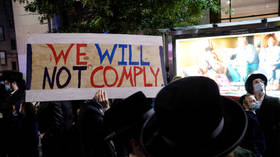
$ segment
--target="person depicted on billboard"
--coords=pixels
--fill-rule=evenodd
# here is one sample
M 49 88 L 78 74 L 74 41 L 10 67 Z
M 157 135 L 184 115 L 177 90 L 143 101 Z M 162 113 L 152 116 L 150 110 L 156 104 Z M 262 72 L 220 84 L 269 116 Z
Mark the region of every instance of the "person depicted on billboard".
M 218 73 L 221 73 L 222 69 L 221 68 L 220 62 L 218 58 L 217 54 L 214 53 L 212 48 L 211 47 L 207 47 L 205 50 L 205 54 L 204 52 L 199 58 L 199 63 L 200 73 L 205 76 L 208 75 L 214 75 Z
M 280 62 L 280 48 L 278 45 L 278 41 L 275 35 L 276 34 L 268 34 L 264 37 L 263 44 L 263 45 L 260 51 L 259 58 L 260 56 L 260 67 L 259 71 L 263 73 L 268 77 L 268 81 L 272 86 L 273 90 L 274 89 L 278 88 L 279 84 L 279 80 L 280 76 L 279 77 Z
M 232 58 L 231 62 L 232 61 L 230 66 L 228 66 L 228 71 L 232 81 L 237 82 L 242 82 L 246 80 L 248 75 L 249 74 L 257 70 L 258 70 L 259 62 L 259 57 L 255 47 L 251 44 L 248 41 L 248 37 L 244 36 L 241 36 L 237 38 L 237 46 L 234 51 L 234 53 L 231 58 Z

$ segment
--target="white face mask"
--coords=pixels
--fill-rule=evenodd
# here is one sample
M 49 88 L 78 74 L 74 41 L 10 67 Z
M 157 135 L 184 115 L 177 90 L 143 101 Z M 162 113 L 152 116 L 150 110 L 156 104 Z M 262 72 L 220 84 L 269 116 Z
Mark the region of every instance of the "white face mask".
M 261 83 L 256 83 L 254 86 L 254 92 L 257 93 L 263 93 L 265 88 L 265 87 L 264 83 L 260 82 Z

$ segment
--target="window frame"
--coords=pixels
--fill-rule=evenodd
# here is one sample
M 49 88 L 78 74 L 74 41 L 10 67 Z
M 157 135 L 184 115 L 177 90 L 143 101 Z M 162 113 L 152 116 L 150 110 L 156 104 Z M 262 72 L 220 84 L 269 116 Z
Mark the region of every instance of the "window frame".
M 0 65 L 3 66 L 7 65 L 7 55 L 6 51 L 2 50 L 0 50 L 0 54 L 3 53 L 4 53 L 5 58 L 5 62 L 6 63 L 2 64 L 1 59 L 0 57 Z
M 5 32 L 4 34 L 5 30 L 4 32 L 4 26 L 2 25 L 0 25 L 0 41 L 5 41 Z M 1 33 L 1 31 L 2 31 L 2 32 Z

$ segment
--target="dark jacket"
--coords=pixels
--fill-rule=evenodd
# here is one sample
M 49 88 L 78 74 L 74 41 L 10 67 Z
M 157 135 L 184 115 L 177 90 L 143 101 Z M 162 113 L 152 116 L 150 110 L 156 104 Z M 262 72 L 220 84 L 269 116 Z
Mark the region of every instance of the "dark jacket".
M 21 126 L 20 134 L 22 142 L 20 147 L 22 151 L 21 152 L 21 156 L 24 157 L 39 157 L 39 155 L 38 146 L 39 142 L 38 125 L 36 117 L 34 108 L 32 103 L 24 103 L 23 107 L 24 109 L 24 113 L 21 113 L 22 119 L 22 128 Z
M 95 101 L 93 100 L 94 101 L 85 102 L 85 103 L 81 105 L 79 122 L 80 126 L 82 152 L 82 157 L 100 157 L 105 156 L 105 145 L 104 141 L 105 131 L 103 123 L 103 113 L 101 109 L 101 105 Z
M 264 152 L 266 147 L 264 135 L 258 120 L 256 114 L 250 111 L 246 111 L 246 112 L 248 119 L 248 124 L 246 133 L 240 145 L 243 148 L 250 150 L 255 153 L 258 157 L 260 157 L 262 156 Z
M 279 98 L 268 96 L 266 95 L 259 110 L 257 112 L 258 119 L 260 123 L 262 129 L 264 133 L 267 148 L 265 152 L 264 157 L 270 157 L 274 156 L 276 157 L 280 157 L 280 108 L 280 103 Z
M 42 145 L 43 157 L 62 156 L 64 156 L 63 142 L 64 128 L 65 124 L 65 119 L 63 111 L 63 103 L 59 102 L 41 102 L 40 105 L 38 113 L 38 117 L 39 129 L 40 133 L 44 133 L 44 135 L 41 141 Z
M 11 118 L 12 114 L 12 107 L 13 105 L 16 106 L 17 110 L 19 109 L 20 104 L 24 102 L 25 94 L 25 92 L 24 91 L 19 89 L 19 90 L 16 91 L 12 94 L 8 94 L 7 92 L 5 98 L 1 101 L 0 105 L 0 109 L 3 114 L 3 117 L 6 118 Z
M 12 94 L 8 93 L 5 97 L 0 103 L 0 109 L 3 116 L 3 117 L 0 121 L 1 128 L 0 135 L 1 133 L 0 137 L 3 144 L 4 142 L 4 148 L 0 145 L 3 151 L 5 149 L 8 154 L 8 156 L 14 156 L 19 155 L 20 151 L 20 149 L 12 149 L 15 148 L 19 148 L 20 146 L 21 140 L 20 133 L 20 129 L 22 125 L 22 118 L 19 114 L 19 108 L 20 104 L 24 101 L 25 92 L 24 91 L 19 89 Z M 17 112 L 13 112 L 13 106 L 15 106 L 17 110 L 15 111 Z
M 60 135 L 63 129 L 64 118 L 62 109 L 61 104 L 54 102 L 41 102 L 40 105 L 38 113 L 38 115 L 39 129 L 40 133 L 45 133 L 44 138 L 48 138 L 53 136 Z

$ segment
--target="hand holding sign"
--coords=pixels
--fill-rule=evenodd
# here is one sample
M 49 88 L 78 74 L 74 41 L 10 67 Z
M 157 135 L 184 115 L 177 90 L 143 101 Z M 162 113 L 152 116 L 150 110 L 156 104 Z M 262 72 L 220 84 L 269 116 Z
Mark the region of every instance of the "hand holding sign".
M 102 108 L 103 112 L 104 112 L 110 108 L 109 99 L 108 99 L 106 91 L 102 90 L 98 90 L 95 95 L 94 98 L 96 101 L 102 105 Z

